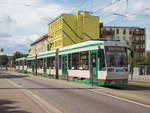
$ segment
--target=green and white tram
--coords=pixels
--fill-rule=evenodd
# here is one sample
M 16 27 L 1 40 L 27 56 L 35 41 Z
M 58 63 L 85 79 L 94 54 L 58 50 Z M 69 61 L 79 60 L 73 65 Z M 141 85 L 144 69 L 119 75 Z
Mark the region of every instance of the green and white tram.
M 78 82 L 81 83 L 91 84 L 96 85 L 126 85 L 128 82 L 128 66 L 127 47 L 125 43 L 121 43 L 120 41 L 109 41 L 89 40 L 91 41 L 87 41 L 69 46 L 57 49 L 58 50 L 53 50 L 33 56 L 29 56 L 26 58 L 27 62 L 27 72 L 36 75 L 45 76 L 51 78 L 65 79 L 65 80 Z
M 23 58 L 16 59 L 16 70 L 17 72 L 26 73 L 27 71 L 26 58 L 27 57 L 23 57 Z

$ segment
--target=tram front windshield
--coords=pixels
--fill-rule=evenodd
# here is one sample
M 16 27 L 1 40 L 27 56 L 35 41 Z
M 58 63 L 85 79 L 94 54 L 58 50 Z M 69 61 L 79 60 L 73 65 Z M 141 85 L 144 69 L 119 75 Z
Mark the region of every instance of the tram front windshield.
M 112 46 L 109 46 L 105 47 L 106 58 L 107 66 L 108 67 L 127 67 L 128 65 L 128 64 L 127 49 L 124 47 Z

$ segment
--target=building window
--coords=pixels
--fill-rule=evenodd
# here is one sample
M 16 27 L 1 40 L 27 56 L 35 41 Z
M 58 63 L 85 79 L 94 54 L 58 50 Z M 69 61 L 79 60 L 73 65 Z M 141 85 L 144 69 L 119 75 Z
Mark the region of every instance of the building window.
M 126 40 L 126 37 L 124 35 L 123 40 Z
M 119 35 L 117 38 L 116 36 L 116 40 L 120 40 L 120 39 Z
M 132 37 L 129 37 L 129 40 L 132 40 Z
M 126 29 L 124 29 L 123 32 L 123 34 L 126 34 Z
M 129 31 L 130 36 L 132 33 L 131 28 Z
M 116 32 L 116 34 L 119 34 L 119 29 L 117 29 Z

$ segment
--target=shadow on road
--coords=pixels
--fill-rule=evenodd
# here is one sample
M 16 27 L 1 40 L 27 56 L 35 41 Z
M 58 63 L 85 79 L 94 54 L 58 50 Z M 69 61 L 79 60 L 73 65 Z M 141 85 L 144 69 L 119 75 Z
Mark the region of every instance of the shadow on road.
M 18 78 L 29 77 L 26 75 L 10 75 L 6 73 L 0 72 L 0 79 L 5 79 Z
M 30 113 L 32 112 L 28 112 L 23 110 L 16 110 L 20 108 L 16 106 L 13 106 L 14 103 L 18 103 L 16 101 L 12 101 L 8 100 L 0 99 L 0 113 Z

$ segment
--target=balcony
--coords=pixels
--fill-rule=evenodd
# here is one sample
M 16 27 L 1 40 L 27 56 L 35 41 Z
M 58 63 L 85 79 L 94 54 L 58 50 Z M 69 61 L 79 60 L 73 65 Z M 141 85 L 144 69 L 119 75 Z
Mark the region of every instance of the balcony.
M 140 36 L 145 35 L 145 32 L 143 31 L 135 31 L 131 34 L 133 34 L 133 36 Z
M 145 40 L 138 40 L 137 43 L 140 44 L 144 44 L 145 42 Z
M 102 36 L 107 35 L 114 35 L 115 32 L 112 30 L 109 31 L 103 30 L 101 31 L 101 35 L 104 35 Z
M 136 49 L 137 52 L 141 53 L 145 52 L 145 48 L 140 48 Z
M 139 42 L 136 40 L 132 40 L 133 45 L 134 44 L 137 44 Z

